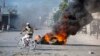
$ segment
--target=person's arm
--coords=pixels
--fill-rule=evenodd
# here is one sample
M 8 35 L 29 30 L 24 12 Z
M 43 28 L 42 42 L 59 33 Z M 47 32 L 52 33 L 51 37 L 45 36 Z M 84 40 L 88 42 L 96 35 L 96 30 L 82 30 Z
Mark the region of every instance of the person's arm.
M 26 31 L 26 28 L 23 28 L 20 34 L 21 34 Z

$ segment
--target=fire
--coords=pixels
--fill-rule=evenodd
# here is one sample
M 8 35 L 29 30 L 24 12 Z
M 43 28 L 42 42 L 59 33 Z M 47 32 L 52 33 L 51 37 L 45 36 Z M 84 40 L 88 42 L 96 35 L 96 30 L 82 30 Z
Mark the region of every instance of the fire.
M 70 13 L 64 13 L 64 14 L 61 18 L 60 20 L 59 20 L 54 24 L 53 31 L 49 33 L 47 33 L 43 36 L 41 40 L 41 44 L 50 44 L 59 45 L 63 45 L 67 43 L 68 36 L 71 35 L 75 35 L 80 27 L 80 25 L 78 21 L 76 21 L 76 18 L 74 16 L 70 15 L 68 14 Z M 74 22 L 73 23 L 73 21 L 74 21 Z
M 67 38 L 66 40 L 67 36 L 66 35 L 62 33 L 63 34 L 59 34 L 55 35 L 58 40 L 58 42 L 63 42 L 63 44 L 67 44 L 66 43 Z
M 56 45 L 59 44 L 57 45 L 62 45 L 66 44 L 67 40 L 67 35 L 64 33 L 59 33 L 55 34 L 51 33 L 46 33 L 48 34 L 45 34 L 43 38 L 45 41 L 46 42 L 49 44 L 54 44 Z M 52 42 L 53 43 L 51 43 L 51 42 Z
M 58 22 L 55 26 L 52 32 L 48 33 L 45 34 L 42 38 L 42 39 L 41 43 L 44 44 L 51 44 L 58 45 L 62 45 L 66 44 L 68 35 L 68 27 L 69 25 L 65 22 L 69 19 L 68 18 L 68 17 L 65 18 L 63 18 L 65 19 L 61 21 L 63 22 Z M 67 18 L 67 19 L 66 20 L 66 18 Z
M 66 26 L 66 22 L 64 21 L 64 23 L 59 24 L 57 29 L 56 27 L 56 30 L 58 31 L 55 31 L 45 34 L 43 38 L 44 39 L 43 42 L 44 40 L 46 44 L 53 44 L 58 45 L 62 45 L 66 44 L 68 35 L 67 34 L 68 30 L 68 26 Z

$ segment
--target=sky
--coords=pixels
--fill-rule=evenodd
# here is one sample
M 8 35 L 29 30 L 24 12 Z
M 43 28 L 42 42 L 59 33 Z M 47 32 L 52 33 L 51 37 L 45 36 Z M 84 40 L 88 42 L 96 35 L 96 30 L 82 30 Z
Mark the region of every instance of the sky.
M 19 18 L 18 16 L 19 20 L 16 20 L 16 26 L 18 22 L 21 24 L 22 24 L 28 21 L 29 22 L 33 24 L 39 25 L 37 23 L 38 20 L 39 24 L 40 24 L 41 24 L 46 20 L 48 19 L 46 17 L 50 16 L 49 15 L 49 13 L 51 13 L 53 8 L 58 7 L 59 7 L 60 1 L 62 0 L 5 0 L 6 7 L 7 6 L 15 6 L 16 10 L 17 9 L 18 14 Z M 42 17 L 41 21 L 43 22 L 40 23 L 39 21 L 39 17 L 41 16 Z M 4 0 L 0 0 L 0 4 L 2 4 L 2 1 Z M 23 22 L 22 23 L 22 21 L 23 21 Z

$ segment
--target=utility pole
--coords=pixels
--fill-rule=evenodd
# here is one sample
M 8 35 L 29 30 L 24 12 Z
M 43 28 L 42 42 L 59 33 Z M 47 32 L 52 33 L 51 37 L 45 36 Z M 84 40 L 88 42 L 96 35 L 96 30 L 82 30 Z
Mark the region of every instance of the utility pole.
M 2 21 L 2 17 L 1 10 L 1 5 L 0 7 L 0 23 Z
M 5 0 L 1 0 L 3 1 L 2 7 L 5 8 Z

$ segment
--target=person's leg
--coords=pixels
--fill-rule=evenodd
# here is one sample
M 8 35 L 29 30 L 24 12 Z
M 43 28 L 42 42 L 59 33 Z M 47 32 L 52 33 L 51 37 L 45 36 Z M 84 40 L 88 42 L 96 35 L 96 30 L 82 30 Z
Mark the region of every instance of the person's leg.
M 24 35 L 26 36 L 22 37 L 22 42 L 24 46 L 24 47 L 28 46 L 29 42 L 28 35 Z

